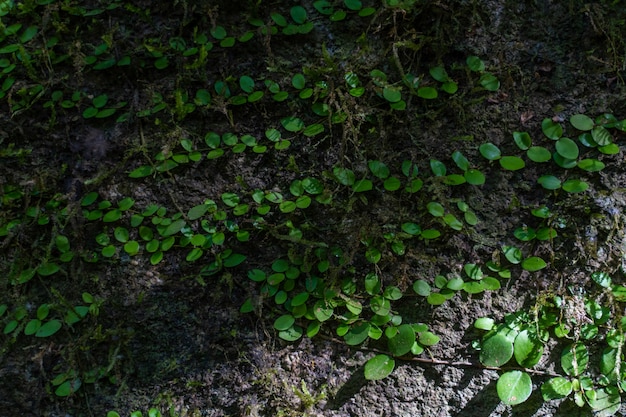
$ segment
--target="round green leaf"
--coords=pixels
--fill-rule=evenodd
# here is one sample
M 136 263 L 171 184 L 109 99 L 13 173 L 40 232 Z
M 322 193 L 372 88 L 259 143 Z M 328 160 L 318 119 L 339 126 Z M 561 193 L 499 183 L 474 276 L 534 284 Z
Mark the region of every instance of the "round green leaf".
M 445 165 L 440 161 L 431 158 L 430 162 L 430 166 L 432 171 L 434 175 L 439 176 L 445 176 L 447 171 Z
M 492 143 L 488 142 L 489 143 L 484 143 L 480 145 L 479 150 L 482 156 L 491 161 L 500 159 L 501 155 L 501 153 L 498 147 Z
M 290 342 L 295 341 L 301 338 L 303 334 L 303 329 L 299 326 L 295 325 L 287 329 L 279 332 L 278 336 L 282 339 Z
M 503 156 L 499 161 L 500 165 L 507 170 L 514 171 L 519 170 L 525 167 L 525 162 L 520 158 L 516 156 Z
M 520 132 L 516 131 L 514 132 L 513 133 L 513 137 L 516 144 L 521 150 L 528 150 L 531 145 L 532 141 L 529 134 L 526 132 Z
M 492 319 L 487 317 L 483 317 L 477 319 L 474 324 L 474 327 L 481 330 L 490 331 L 493 327 L 495 323 L 496 322 Z
M 489 91 L 496 91 L 498 90 L 500 86 L 500 82 L 497 78 L 497 77 L 492 74 L 488 73 L 484 73 L 480 78 L 480 83 L 483 87 L 484 88 Z
M 466 181 L 465 177 L 461 175 L 457 174 L 451 174 L 444 177 L 444 183 L 447 185 L 457 185 L 464 184 Z
M 533 256 L 527 258 L 522 261 L 521 265 L 523 269 L 532 272 L 540 270 L 546 267 L 547 265 L 545 261 L 541 258 L 539 257 Z
M 562 186 L 563 190 L 564 190 L 570 193 L 577 193 L 586 191 L 588 189 L 589 185 L 584 181 L 576 179 L 570 179 L 566 181 L 565 181 Z
M 36 337 L 46 337 L 50 336 L 54 334 L 61 329 L 62 325 L 61 321 L 57 320 L 50 320 L 39 327 L 35 334 Z
M 570 117 L 570 122 L 574 128 L 583 131 L 587 131 L 592 129 L 595 125 L 593 120 L 589 117 L 583 114 L 575 114 Z
M 301 131 L 304 127 L 304 122 L 300 119 L 294 116 L 290 117 L 287 117 L 281 120 L 282 125 L 287 131 L 292 132 L 297 132 Z
M 608 145 L 612 143 L 612 138 L 610 133 L 602 126 L 597 126 L 592 129 L 591 134 L 594 141 L 600 146 L 604 146 Z
M 520 371 L 509 371 L 502 374 L 498 380 L 496 388 L 498 395 L 502 402 L 508 405 L 514 405 L 519 404 L 527 400 L 532 391 L 532 382 L 530 377 L 527 373 Z
M 571 138 L 562 137 L 558 139 L 555 145 L 557 152 L 562 156 L 567 159 L 577 159 L 579 155 L 579 149 L 575 142 Z
M 48 263 L 44 263 L 37 268 L 37 273 L 42 276 L 49 276 L 54 274 L 60 270 L 60 268 L 57 264 L 50 262 Z
M 79 389 L 82 384 L 81 380 L 78 378 L 70 381 L 66 381 L 61 384 L 57 387 L 54 394 L 60 397 L 65 397 L 70 395 L 74 393 Z
M 464 174 L 464 176 L 467 182 L 468 183 L 472 185 L 480 185 L 484 184 L 486 179 L 484 174 L 481 172 L 475 169 L 468 169 Z
M 368 166 L 373 174 L 375 176 L 381 179 L 385 179 L 386 178 L 390 175 L 390 171 L 386 164 L 385 165 L 382 161 L 372 160 L 368 162 Z
M 363 179 L 356 182 L 355 183 L 352 187 L 354 192 L 363 192 L 368 191 L 373 189 L 373 184 L 371 180 L 367 179 Z
M 587 347 L 581 343 L 574 343 L 565 348 L 561 356 L 561 366 L 567 375 L 577 377 L 586 369 L 589 359 Z
M 544 175 L 540 177 L 539 177 L 537 181 L 544 188 L 550 190 L 555 190 L 560 188 L 561 186 L 561 181 L 556 177 L 552 175 Z
M 461 170 L 466 171 L 468 170 L 470 166 L 469 162 L 465 156 L 459 151 L 454 151 L 452 155 L 452 158 L 455 163 Z
M 444 216 L 444 208 L 440 203 L 436 202 L 429 202 L 427 205 L 427 209 L 430 214 L 436 217 L 440 217 Z
M 126 243 L 125 244 L 123 248 L 126 253 L 132 256 L 137 254 L 139 250 L 140 246 L 138 242 L 134 240 L 133 240 Z
M 619 153 L 620 149 L 618 145 L 614 143 L 612 143 L 607 145 L 598 147 L 598 150 L 602 153 L 606 155 L 615 155 Z
M 525 368 L 531 368 L 537 364 L 541 358 L 543 353 L 543 345 L 535 333 L 531 332 L 528 330 L 522 330 L 516 337 L 514 343 L 514 357 L 519 365 Z
M 475 56 L 470 56 L 466 58 L 466 63 L 470 70 L 474 72 L 481 72 L 485 70 L 485 65 L 484 63 L 479 57 Z
M 597 389 L 594 396 L 587 395 L 589 406 L 595 411 L 594 416 L 599 417 L 607 417 L 615 415 L 619 410 L 622 404 L 621 402 L 620 391 L 616 386 L 608 386 L 606 387 Z
M 420 87 L 419 89 L 418 87 L 417 95 L 422 98 L 427 99 L 434 99 L 438 97 L 438 93 L 436 89 L 432 87 Z
M 323 322 L 331 318 L 333 314 L 333 308 L 327 306 L 325 300 L 320 300 L 315 303 L 313 310 L 313 313 L 316 319 Z
M 289 314 L 285 314 L 277 318 L 274 322 L 274 327 L 276 330 L 283 331 L 288 329 L 292 327 L 292 326 L 295 322 L 295 318 L 291 315 Z
M 426 346 L 433 346 L 437 344 L 440 340 L 440 337 L 429 331 L 424 331 L 419 333 L 419 336 L 418 340 L 421 345 Z
M 426 281 L 422 280 L 418 280 L 414 282 L 413 286 L 413 290 L 419 295 L 427 297 L 431 294 L 431 287 Z
M 366 322 L 355 326 L 352 326 L 348 332 L 344 335 L 344 339 L 347 344 L 352 346 L 359 345 L 367 339 L 371 325 Z
M 399 179 L 395 177 L 390 177 L 385 180 L 383 185 L 384 185 L 385 190 L 390 191 L 394 191 L 398 190 L 401 186 L 401 183 Z
M 596 159 L 582 159 L 577 164 L 579 168 L 589 172 L 597 172 L 602 170 L 605 168 L 605 164 L 602 162 Z
M 570 395 L 572 391 L 572 383 L 565 378 L 561 377 L 554 377 L 544 383 L 541 387 L 542 396 L 545 402 L 547 401 L 564 398 Z
M 397 89 L 392 87 L 385 87 L 383 90 L 383 97 L 388 101 L 391 103 L 395 103 L 400 101 L 402 98 L 401 92 Z
M 542 130 L 545 136 L 553 140 L 557 140 L 561 137 L 563 133 L 563 129 L 561 125 L 548 118 L 544 118 L 542 122 Z
M 386 377 L 392 373 L 395 366 L 395 362 L 393 358 L 383 354 L 379 354 L 367 361 L 364 367 L 364 375 L 367 380 L 378 380 L 382 379 Z
M 428 304 L 435 306 L 444 304 L 447 299 L 445 296 L 440 293 L 436 292 L 432 292 L 434 293 L 430 293 L 427 297 L 427 300 Z
M 519 264 L 522 260 L 522 253 L 520 249 L 515 247 L 509 246 L 503 246 L 502 250 L 506 258 L 510 263 L 515 264 Z
M 416 336 L 412 326 L 408 324 L 402 324 L 397 329 L 397 334 L 388 340 L 388 344 L 389 350 L 393 356 L 402 356 L 410 352 L 412 347 L 415 342 L 415 338 Z
M 480 353 L 480 362 L 486 366 L 495 367 L 499 367 L 504 365 L 512 358 L 514 349 L 513 344 L 506 336 L 496 333 L 483 341 Z
M 540 146 L 532 146 L 527 150 L 527 154 L 528 158 L 534 162 L 540 163 L 550 161 L 552 157 L 552 155 L 549 150 L 544 147 Z

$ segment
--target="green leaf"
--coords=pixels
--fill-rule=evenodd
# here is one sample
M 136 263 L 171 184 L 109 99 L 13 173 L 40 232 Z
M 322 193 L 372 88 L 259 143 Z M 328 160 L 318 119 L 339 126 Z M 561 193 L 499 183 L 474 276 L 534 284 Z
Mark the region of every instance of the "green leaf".
M 520 371 L 509 371 L 502 374 L 498 380 L 496 388 L 498 395 L 502 402 L 508 405 L 517 405 L 527 400 L 532 391 L 532 382 L 530 377 L 527 373 Z
M 430 166 L 432 171 L 435 176 L 445 176 L 447 171 L 445 165 L 440 161 L 431 158 L 430 162 Z
M 507 170 L 514 171 L 519 170 L 525 167 L 525 162 L 520 158 L 516 156 L 503 156 L 499 161 L 500 165 Z
M 344 3 L 348 9 L 355 11 L 357 11 L 361 9 L 362 7 L 362 2 L 359 0 L 344 0 Z
M 179 232 L 186 224 L 185 220 L 183 219 L 177 219 L 167 226 L 163 232 L 160 234 L 165 237 L 170 236 L 171 236 Z
M 492 143 L 489 142 L 487 143 L 480 144 L 479 151 L 483 157 L 491 161 L 497 160 L 501 158 L 501 153 L 498 147 Z
M 129 175 L 130 178 L 142 178 L 150 175 L 154 173 L 154 169 L 153 167 L 148 165 L 144 165 L 137 168 L 130 172 Z
M 274 323 L 274 328 L 277 330 L 281 331 L 286 330 L 292 327 L 292 326 L 295 322 L 295 318 L 291 315 L 289 314 L 285 314 L 287 315 L 282 315 L 275 320 Z
M 42 276 L 49 276 L 54 274 L 60 270 L 60 268 L 56 263 L 48 262 L 49 263 L 44 263 L 40 265 L 37 269 L 37 273 Z
M 383 97 L 388 101 L 391 103 L 395 103 L 401 101 L 402 97 L 400 90 L 396 88 L 390 87 L 385 87 L 383 90 Z
M 317 124 L 312 124 L 308 126 L 304 129 L 303 134 L 308 137 L 316 136 L 317 135 L 324 132 L 325 129 L 323 125 L 319 123 L 315 123 Z
M 304 88 L 306 81 L 304 75 L 300 73 L 298 73 L 293 76 L 291 81 L 294 88 L 300 90 Z M 297 6 L 295 7 L 299 7 L 301 6 Z
M 489 331 L 494 327 L 495 321 L 492 319 L 487 317 L 477 318 L 474 324 L 474 328 L 482 330 Z
M 432 292 L 434 293 L 430 293 L 427 297 L 427 300 L 428 304 L 435 306 L 444 304 L 447 300 L 447 298 L 443 295 L 442 294 L 437 292 Z
M 426 281 L 422 280 L 418 280 L 414 282 L 413 286 L 413 290 L 419 295 L 426 297 L 430 295 L 431 293 L 431 287 Z
M 561 137 L 563 133 L 563 129 L 560 124 L 555 122 L 548 118 L 544 118 L 542 122 L 542 130 L 545 136 L 553 140 L 557 140 Z
M 375 356 L 367 361 L 364 367 L 364 375 L 367 380 L 378 380 L 383 379 L 392 373 L 394 369 L 395 365 L 395 360 L 387 355 L 380 354 Z
M 620 390 L 615 386 L 607 386 L 609 387 L 599 388 L 595 393 L 597 394 L 593 398 L 587 394 L 589 406 L 595 411 L 594 416 L 597 417 L 606 417 L 615 415 L 619 410 L 622 404 L 621 403 Z
M 540 163 L 549 161 L 552 159 L 552 155 L 549 150 L 544 147 L 540 146 L 531 146 L 527 151 L 527 157 L 534 162 Z
M 70 395 L 74 393 L 79 389 L 82 384 L 81 380 L 78 378 L 72 380 L 64 382 L 57 387 L 54 394 L 60 397 L 65 397 Z
M 575 114 L 570 117 L 570 122 L 574 128 L 583 131 L 588 131 L 593 128 L 595 124 L 593 120 L 589 117 L 583 114 Z
M 524 270 L 532 272 L 540 270 L 546 267 L 547 265 L 545 261 L 541 258 L 539 257 L 533 256 L 527 258 L 522 261 L 521 265 Z
M 395 191 L 401 188 L 401 182 L 398 178 L 394 177 L 390 177 L 385 180 L 383 185 L 384 185 L 385 190 L 390 191 Z
M 301 338 L 303 334 L 303 329 L 299 326 L 295 325 L 287 329 L 279 332 L 279 337 L 284 340 L 292 342 L 297 340 Z
M 373 174 L 375 176 L 381 179 L 385 179 L 386 178 L 390 175 L 390 171 L 386 164 L 380 161 L 375 160 L 371 160 L 367 163 L 369 168 Z
M 425 99 L 434 99 L 438 97 L 438 93 L 436 89 L 432 87 L 429 87 L 425 86 L 427 87 L 422 87 L 418 88 L 417 93 L 418 96 Z
M 541 387 L 541 391 L 544 401 L 547 401 L 559 399 L 567 397 L 572 391 L 572 383 L 565 378 L 561 377 L 554 377 L 544 383 Z
M 602 162 L 596 159 L 582 159 L 577 164 L 579 168 L 584 170 L 588 172 L 597 172 L 602 170 L 605 168 L 605 164 Z
M 440 66 L 436 66 L 438 67 L 434 67 L 430 68 L 429 72 L 432 77 L 436 80 L 443 83 L 444 82 L 448 81 L 449 77 L 444 67 Z
M 233 253 L 225 259 L 223 261 L 223 266 L 226 267 L 234 267 L 239 265 L 246 260 L 246 256 L 245 256 L 241 254 Z
M 485 65 L 483 61 L 479 58 L 476 56 L 468 56 L 466 60 L 466 63 L 469 69 L 474 72 L 481 72 L 485 70 Z
M 373 189 L 373 184 L 371 180 L 367 179 L 363 179 L 358 181 L 353 185 L 353 191 L 356 192 L 363 192 L 368 191 Z
M 516 131 L 514 132 L 513 133 L 513 137 L 516 144 L 521 150 L 527 150 L 530 148 L 532 141 L 529 134 L 526 132 L 520 132 Z
M 591 277 L 595 283 L 596 282 L 599 285 L 605 288 L 609 288 L 611 286 L 612 282 L 611 276 L 607 273 L 603 271 L 597 271 L 593 273 L 592 272 Z
M 557 152 L 562 156 L 567 159 L 577 159 L 579 155 L 579 149 L 575 142 L 571 138 L 562 137 L 557 140 L 555 145 Z
M 292 132 L 298 132 L 304 129 L 304 122 L 300 119 L 298 117 L 292 116 L 291 117 L 287 117 L 282 119 L 281 122 L 282 125 L 287 131 Z
M 415 342 L 416 338 L 415 332 L 412 326 L 408 324 L 402 324 L 397 329 L 397 334 L 388 340 L 388 348 L 392 355 L 397 356 L 402 356 L 410 352 L 412 347 Z
M 465 156 L 459 151 L 454 151 L 452 154 L 452 158 L 455 163 L 461 170 L 466 171 L 468 170 L 470 166 L 469 162 Z
M 548 190 L 555 190 L 561 188 L 561 181 L 556 177 L 552 175 L 544 175 L 540 177 L 539 177 L 537 181 L 544 188 Z
M 484 88 L 489 91 L 497 91 L 500 87 L 500 82 L 497 78 L 497 77 L 492 74 L 488 73 L 484 73 L 480 78 L 480 83 L 483 87 Z
M 563 190 L 564 190 L 570 193 L 578 193 L 583 192 L 587 190 L 589 186 L 589 184 L 584 181 L 576 179 L 570 179 L 565 181 L 562 185 Z
M 419 332 L 419 336 L 418 340 L 421 345 L 426 346 L 433 346 L 437 344 L 440 340 L 440 337 L 429 331 Z
M 600 146 L 606 146 L 612 143 L 612 139 L 611 135 L 605 127 L 601 126 L 597 126 L 592 129 L 591 134 L 594 141 Z
M 440 203 L 436 202 L 429 202 L 427 205 L 427 209 L 430 214 L 436 217 L 440 217 L 444 216 L 445 211 L 443 206 Z
M 307 21 L 307 13 L 305 9 L 301 6 L 295 6 L 290 9 L 290 13 L 292 18 L 297 24 L 302 25 Z M 309 31 L 305 32 L 303 33 L 309 33 L 307 32 Z
M 561 357 L 561 366 L 567 375 L 576 377 L 582 374 L 587 366 L 589 359 L 587 348 L 583 343 L 573 343 L 563 350 Z
M 484 184 L 486 179 L 485 175 L 481 172 L 475 169 L 468 169 L 464 174 L 464 176 L 467 182 L 468 183 L 472 185 L 480 185 Z
M 444 177 L 444 184 L 449 185 L 460 185 L 465 183 L 466 181 L 465 177 L 461 175 L 457 174 L 451 174 Z
M 489 367 L 499 367 L 504 365 L 512 358 L 514 351 L 513 343 L 505 336 L 499 333 L 493 335 L 488 337 L 483 341 L 480 353 L 480 362 Z
M 57 320 L 50 320 L 39 327 L 35 334 L 36 337 L 48 337 L 54 334 L 60 330 L 62 326 L 61 321 Z
M 348 332 L 344 336 L 344 340 L 348 345 L 352 346 L 359 345 L 365 341 L 368 337 L 369 332 L 371 324 L 365 322 L 355 326 L 352 326 Z
M 531 368 L 537 364 L 541 358 L 543 353 L 543 345 L 535 333 L 531 332 L 528 330 L 522 330 L 516 337 L 514 343 L 514 357 L 519 365 L 525 368 Z

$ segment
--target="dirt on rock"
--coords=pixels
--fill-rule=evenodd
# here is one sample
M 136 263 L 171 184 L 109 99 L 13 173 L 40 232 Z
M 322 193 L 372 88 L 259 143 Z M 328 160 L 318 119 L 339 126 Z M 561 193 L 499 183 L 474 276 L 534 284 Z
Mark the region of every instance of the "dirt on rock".
M 254 27 L 254 38 L 234 48 L 216 46 L 209 56 L 212 64 L 193 70 L 193 54 L 161 71 L 150 62 L 127 69 L 81 71 L 75 78 L 50 79 L 49 91 L 69 87 L 88 92 L 80 106 L 88 106 L 95 92 L 108 91 L 109 100 L 128 103 L 129 119 L 119 123 L 105 117 L 89 119 L 59 109 L 54 125 L 36 106 L 18 113 L 10 100 L 0 101 L 0 226 L 10 223 L 17 207 L 39 206 L 54 197 L 66 203 L 72 217 L 52 219 L 51 231 L 42 233 L 33 220 L 0 237 L 2 304 L 28 306 L 33 314 L 41 300 L 75 303 L 86 290 L 102 301 L 98 315 L 49 339 L 2 334 L 0 365 L 0 416 L 104 416 L 113 409 L 123 416 L 153 407 L 170 416 L 360 416 L 588 416 L 569 399 L 544 402 L 539 389 L 543 376 L 536 376 L 530 400 L 513 407 L 502 404 L 496 391 L 497 371 L 483 368 L 471 343 L 482 336 L 472 325 L 479 316 L 500 320 L 511 311 L 531 310 L 538 294 L 547 289 L 588 286 L 591 271 L 626 269 L 624 217 L 626 173 L 622 169 L 624 133 L 616 139 L 620 153 L 605 157 L 606 171 L 585 175 L 592 188 L 576 196 L 546 192 L 535 181 L 544 168 L 536 164 L 519 171 L 507 171 L 481 157 L 477 146 L 490 141 L 507 154 L 520 153 L 510 135 L 521 130 L 540 140 L 542 119 L 565 121 L 573 114 L 626 116 L 626 25 L 608 13 L 622 9 L 607 2 L 559 1 L 455 0 L 431 2 L 406 1 L 396 11 L 384 6 L 366 18 L 351 13 L 345 21 L 334 22 L 307 2 L 301 2 L 315 28 L 308 34 L 273 36 L 262 31 L 282 27 L 271 12 L 288 15 L 293 2 L 245 2 L 245 7 L 218 0 L 214 7 L 176 0 L 172 6 L 130 1 L 90 22 L 94 35 L 82 43 L 100 45 L 103 34 L 116 34 L 118 53 L 145 48 L 159 52 L 173 35 L 191 42 L 193 29 L 224 27 L 240 36 L 255 17 L 265 26 Z M 444 186 L 435 180 L 425 183 L 424 193 L 406 196 L 384 191 L 364 198 L 336 186 L 337 204 L 320 205 L 317 211 L 269 214 L 250 240 L 235 241 L 233 248 L 246 256 L 246 263 L 219 274 L 204 273 L 217 256 L 215 250 L 196 263 L 185 261 L 182 252 L 166 252 L 162 261 L 153 265 L 149 256 L 122 255 L 90 262 L 86 254 L 103 250 L 95 236 L 114 227 L 81 219 L 81 198 L 96 190 L 100 199 L 115 202 L 130 196 L 141 210 L 153 204 L 167 208 L 169 216 L 232 192 L 286 192 L 294 180 L 315 175 L 331 179 L 334 166 L 346 166 L 365 177 L 368 160 L 379 159 L 396 168 L 406 159 L 417 161 L 420 172 L 430 173 L 429 160 L 441 160 L 453 168 L 452 151 L 459 150 L 487 174 L 486 184 L 472 189 Z M 368 359 L 385 350 L 384 343 L 372 339 L 358 347 L 348 346 L 330 327 L 314 337 L 286 343 L 271 324 L 283 310 L 246 277 L 248 269 L 267 267 L 274 259 L 313 254 L 322 241 L 336 244 L 352 262 L 350 273 L 360 277 L 375 268 L 385 285 L 396 285 L 407 295 L 393 305 L 406 323 L 426 323 L 441 341 L 416 358 L 399 358 L 393 374 L 379 381 L 366 381 L 362 368 Z M 558 209 L 565 227 L 559 240 L 537 243 L 531 250 L 555 262 L 549 269 L 531 273 L 519 269 L 496 291 L 458 295 L 436 307 L 410 289 L 415 279 L 433 280 L 436 275 L 462 274 L 464 264 L 500 259 L 502 246 L 513 243 L 512 230 L 533 220 L 528 209 L 545 204 Z M 283 117 L 301 114 L 305 124 L 326 123 L 324 135 L 292 136 L 288 152 L 235 153 L 140 178 L 129 180 L 128 173 L 172 149 L 180 150 L 180 139 L 191 138 L 203 145 L 208 131 L 265 138 L 267 129 L 280 129 Z M 387 245 L 375 267 L 361 254 L 367 238 L 387 234 L 390 221 L 422 220 L 437 225 L 423 207 L 431 199 L 468 202 L 480 222 L 460 233 L 446 228 L 439 240 L 409 244 L 400 258 Z M 391 110 L 367 75 L 377 68 L 398 82 L 409 72 L 423 76 L 435 65 L 442 65 L 457 76 L 463 94 L 447 96 L 445 104 L 410 96 L 405 113 Z M 223 79 L 235 86 L 244 73 L 257 80 L 274 80 L 291 94 L 288 100 L 231 105 L 211 89 L 213 103 L 183 114 L 193 97 L 171 94 L 165 111 L 141 118 L 136 114 L 159 105 L 159 92 L 184 90 L 188 96 Z M 77 258 L 52 284 L 43 276 L 19 286 L 9 279 L 19 270 L 37 267 L 23 255 L 45 256 L 55 231 L 71 235 Z M 324 103 L 347 116 L 338 123 L 313 113 L 295 98 L 291 77 L 300 72 L 331 84 Z M 59 397 L 50 381 L 68 369 L 95 372 L 74 395 Z M 501 83 L 498 91 L 484 91 L 463 63 L 470 54 L 480 57 Z M 344 84 L 350 72 L 358 73 L 369 100 L 347 94 Z M 305 231 L 304 245 L 293 249 L 289 223 L 315 225 Z M 559 357 L 549 352 L 537 367 L 551 372 Z M 231 228 L 258 225 L 252 215 L 238 217 Z M 43 2 L 51 18 L 68 11 L 54 2 Z M 251 313 L 239 313 L 247 299 L 256 303 Z M 12 200 L 11 193 L 19 189 L 24 197 Z M 85 24 L 74 16 L 66 24 Z

